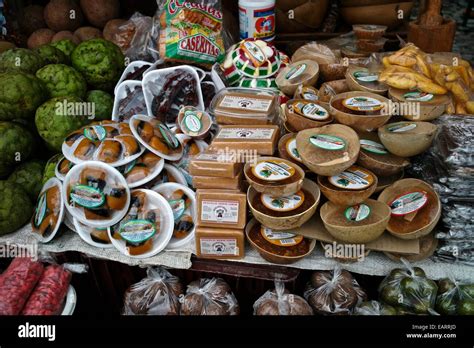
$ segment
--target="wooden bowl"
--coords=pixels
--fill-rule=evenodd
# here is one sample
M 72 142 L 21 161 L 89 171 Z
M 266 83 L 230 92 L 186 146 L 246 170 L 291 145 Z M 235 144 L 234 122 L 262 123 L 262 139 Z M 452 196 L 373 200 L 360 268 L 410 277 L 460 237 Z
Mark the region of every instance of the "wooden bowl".
M 410 18 L 411 11 L 413 7 L 413 1 L 406 2 L 389 3 L 383 2 L 382 4 L 361 6 L 341 7 L 340 10 L 341 16 L 346 23 L 351 25 L 356 24 L 369 24 L 384 25 L 391 29 L 395 28 L 404 22 L 404 20 L 399 18 L 399 10 L 403 11 L 404 17 L 406 19 Z
M 381 95 L 385 96 L 388 90 L 388 86 L 380 82 L 376 81 L 367 82 L 363 82 L 357 79 L 354 75 L 357 72 L 369 73 L 369 70 L 367 68 L 351 65 L 347 69 L 345 76 L 347 83 L 349 87 L 352 91 L 360 91 L 372 93 Z M 371 76 L 371 77 L 375 78 L 376 74 Z
M 360 133 L 359 135 L 361 143 L 361 148 L 357 162 L 361 166 L 370 170 L 378 176 L 392 176 L 399 173 L 411 163 L 408 159 L 391 154 L 384 148 L 379 139 L 377 133 Z M 382 146 L 380 150 L 388 152 L 385 154 L 374 153 L 369 146 L 367 151 L 367 144 L 370 144 L 370 140 Z
M 330 202 L 325 203 L 320 209 L 321 218 L 326 228 L 331 235 L 338 240 L 345 243 L 358 244 L 368 243 L 377 239 L 382 235 L 386 228 L 390 219 L 391 213 L 390 207 L 387 204 L 370 199 L 365 202 L 371 209 L 371 213 L 376 215 L 375 221 L 369 224 L 359 224 L 351 226 L 347 226 L 331 222 L 328 219 L 330 214 L 340 211 L 342 220 L 345 218 L 343 214 L 346 207 L 342 207 Z
M 446 95 L 433 95 L 432 99 L 428 101 L 419 101 L 420 109 L 420 115 L 414 115 L 410 114 L 406 115 L 401 115 L 406 119 L 412 121 L 431 121 L 436 119 L 440 116 L 446 111 L 447 107 L 450 102 L 450 98 Z M 411 101 L 406 99 L 405 95 L 411 91 L 397 89 L 390 87 L 388 91 L 388 95 L 393 101 L 401 103 L 406 103 Z
M 389 204 L 396 198 L 405 193 L 407 193 L 413 190 L 421 189 L 429 193 L 434 198 L 434 202 L 430 202 L 432 206 L 429 213 L 429 218 L 428 222 L 419 228 L 407 233 L 402 233 L 393 229 L 389 222 L 387 229 L 391 234 L 399 238 L 409 240 L 420 238 L 427 235 L 433 231 L 441 216 L 441 204 L 439 196 L 435 190 L 427 183 L 421 180 L 408 178 L 409 179 L 403 179 L 396 182 L 385 189 L 378 198 L 378 201 Z
M 253 248 L 259 252 L 259 253 L 266 261 L 277 264 L 291 264 L 296 262 L 304 258 L 312 253 L 316 245 L 316 240 L 312 240 L 310 244 L 309 250 L 306 254 L 297 256 L 283 256 L 272 253 L 264 249 L 254 242 L 249 236 L 251 230 L 255 224 L 259 224 L 256 219 L 252 219 L 246 226 L 245 231 L 247 239 Z
M 370 132 L 377 129 L 387 123 L 392 115 L 388 114 L 385 114 L 383 108 L 380 115 L 358 115 L 344 112 L 339 110 L 334 107 L 335 102 L 354 97 L 369 97 L 380 101 L 384 105 L 388 105 L 389 99 L 377 94 L 366 92 L 356 91 L 358 92 L 348 92 L 339 94 L 331 98 L 329 111 L 339 123 L 349 126 L 357 131 L 366 132 Z
M 318 121 L 301 115 L 293 111 L 291 107 L 287 106 L 295 102 L 303 102 L 315 104 L 320 106 L 328 111 L 321 102 L 315 101 L 310 102 L 302 99 L 294 99 L 287 102 L 284 107 L 286 122 L 288 124 L 289 128 L 295 130 L 296 132 L 307 129 L 321 127 L 328 124 L 333 123 L 334 119 L 331 114 L 328 113 L 328 118 L 323 121 Z
M 299 85 L 308 86 L 314 86 L 318 80 L 319 76 L 319 71 L 320 69 L 318 63 L 310 60 L 302 60 L 291 64 L 281 70 L 276 77 L 275 81 L 277 85 L 281 92 L 288 96 L 293 96 Z
M 292 132 L 288 133 L 281 137 L 278 143 L 278 155 L 279 157 L 290 161 L 300 166 L 305 172 L 309 171 L 309 170 L 303 163 L 300 157 L 296 157 L 294 154 L 290 154 L 291 148 L 290 151 L 287 145 L 287 144 L 290 140 L 294 139 L 294 145 L 296 145 L 296 133 Z
M 298 165 L 288 160 L 276 157 L 259 157 L 256 161 L 275 160 L 280 161 L 294 168 L 301 178 L 291 183 L 281 184 L 277 181 L 264 184 L 257 182 L 249 175 L 252 169 L 256 164 L 254 163 L 247 162 L 244 167 L 244 174 L 249 184 L 253 187 L 255 191 L 266 194 L 270 194 L 274 196 L 281 196 L 293 194 L 297 192 L 302 188 L 305 175 L 304 170 Z
M 392 153 L 401 157 L 411 157 L 419 154 L 427 150 L 432 144 L 438 128 L 437 126 L 427 122 L 410 122 L 406 121 L 402 122 L 390 123 L 378 129 L 378 135 L 383 145 Z M 393 131 L 393 128 L 402 127 L 407 129 L 406 131 Z M 414 126 L 414 128 L 409 129 Z
M 404 171 L 403 170 L 399 173 L 394 175 L 383 177 L 385 176 L 378 176 L 378 184 L 375 193 L 378 193 L 382 191 L 397 181 L 403 179 L 404 175 Z
M 274 230 L 288 230 L 298 228 L 308 221 L 315 213 L 320 200 L 320 189 L 312 180 L 305 179 L 303 183 L 303 188 L 312 194 L 315 201 L 313 205 L 301 213 L 289 216 L 282 217 L 280 216 L 273 216 L 265 214 L 256 209 L 252 204 L 256 195 L 260 195 L 251 187 L 248 188 L 247 195 L 248 205 L 255 219 L 263 225 Z M 278 211 L 274 213 L 278 215 Z
M 378 179 L 376 175 L 367 170 L 374 178 L 374 183 L 365 189 L 361 190 L 357 190 L 341 189 L 334 186 L 328 181 L 329 177 L 319 175 L 317 179 L 318 184 L 324 196 L 330 201 L 337 205 L 344 206 L 350 206 L 358 204 L 363 202 L 369 198 L 375 191 L 378 183 Z
M 357 159 L 360 148 L 359 139 L 357 133 L 349 127 L 338 124 L 330 124 L 322 127 L 304 130 L 299 132 L 296 138 L 297 148 L 304 164 L 312 171 L 317 174 L 327 176 L 331 176 L 339 173 L 353 165 Z M 326 156 L 320 156 L 317 152 L 313 150 L 314 145 L 310 144 L 310 136 L 326 134 L 339 137 L 345 140 L 347 145 L 346 146 L 343 156 L 337 159 L 328 161 Z

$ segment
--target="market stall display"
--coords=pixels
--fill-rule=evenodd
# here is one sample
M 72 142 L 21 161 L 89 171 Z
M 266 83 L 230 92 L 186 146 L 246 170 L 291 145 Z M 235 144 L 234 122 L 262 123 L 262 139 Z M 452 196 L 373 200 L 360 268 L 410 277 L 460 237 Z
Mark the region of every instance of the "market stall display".
M 231 41 L 220 0 L 161 1 L 153 18 L 136 13 L 126 21 L 119 18 L 118 1 L 108 1 L 102 9 L 88 1 L 51 0 L 31 28 L 24 27 L 30 48 L 12 48 L 0 54 L 0 123 L 0 234 L 13 239 L 24 232 L 15 232 L 30 219 L 32 228 L 27 232 L 52 248 L 66 240 L 76 242 L 60 247 L 76 249 L 79 242 L 97 254 L 135 265 L 181 256 L 187 259 L 166 264 L 189 265 L 191 253 L 199 258 L 288 265 L 298 268 L 318 269 L 319 261 L 332 271 L 314 273 L 304 296 L 314 311 L 320 314 L 433 314 L 438 305 L 442 314 L 470 313 L 473 299 L 466 284 L 444 281 L 436 303 L 437 287 L 418 267 L 392 271 L 380 286 L 380 302 L 371 302 L 349 272 L 334 268 L 333 262 L 343 262 L 368 272 L 368 259 L 419 262 L 434 255 L 445 263 L 462 262 L 472 265 L 472 217 L 471 162 L 472 114 L 474 110 L 474 75 L 471 63 L 455 53 L 426 53 L 412 43 L 401 43 L 398 51 L 380 52 L 389 46 L 387 32 L 402 21 L 384 12 L 399 5 L 359 5 L 344 0 L 340 13 L 354 33 L 329 40 L 299 43 L 292 47 L 273 43 L 274 12 L 253 25 L 239 42 Z M 206 279 L 190 284 L 184 298 L 175 278 L 163 270 L 149 269 L 148 276 L 126 294 L 124 314 L 238 314 L 238 305 L 228 285 L 220 279 Z M 58 314 L 70 280 L 53 266 L 37 283 L 40 290 L 59 280 L 49 294 L 33 296 L 24 313 Z M 288 293 L 279 285 L 266 293 L 255 304 L 255 314 L 312 314 L 305 300 Z M 335 11 L 328 11 L 325 22 L 302 12 L 296 13 L 299 27 L 328 27 Z M 292 5 L 279 0 L 276 22 L 285 23 L 281 16 L 292 9 L 309 11 L 315 3 L 302 1 Z M 337 253 L 337 247 L 360 246 L 355 256 Z M 75 21 L 59 16 L 70 9 L 79 12 Z M 363 9 L 381 14 L 377 20 L 369 20 Z M 43 170 L 42 151 L 53 157 Z M 401 305 L 393 299 L 399 294 L 408 298 Z M 409 13 L 413 2 L 403 2 L 399 4 Z M 52 304 L 46 309 L 39 305 L 42 301 Z M 318 12 L 330 5 L 322 1 Z

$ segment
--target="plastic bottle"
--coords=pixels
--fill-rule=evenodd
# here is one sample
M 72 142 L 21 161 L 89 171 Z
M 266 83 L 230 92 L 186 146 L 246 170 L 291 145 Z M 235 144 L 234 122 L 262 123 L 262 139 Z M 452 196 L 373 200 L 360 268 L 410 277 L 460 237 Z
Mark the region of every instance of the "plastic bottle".
M 253 38 L 268 41 L 272 41 L 275 37 L 275 0 L 239 0 L 239 11 L 240 33 L 240 38 L 242 39 Z

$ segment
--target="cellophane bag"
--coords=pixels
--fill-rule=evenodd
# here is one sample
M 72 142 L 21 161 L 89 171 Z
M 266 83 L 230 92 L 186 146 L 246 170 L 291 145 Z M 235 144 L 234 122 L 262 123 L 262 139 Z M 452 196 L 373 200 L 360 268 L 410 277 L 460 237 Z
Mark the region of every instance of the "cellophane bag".
M 436 301 L 436 311 L 443 315 L 474 315 L 474 283 L 471 281 L 460 281 L 449 278 L 438 280 L 438 293 Z
M 185 296 L 181 298 L 181 315 L 238 315 L 240 311 L 239 305 L 229 285 L 222 278 L 203 278 L 199 280 L 191 282 L 188 286 Z
M 316 313 L 329 315 L 333 314 L 340 315 L 346 315 L 351 314 L 356 305 L 367 299 L 366 293 L 348 271 L 342 269 L 338 267 L 333 271 L 318 271 L 313 273 L 304 293 L 305 298 Z
M 387 277 L 380 284 L 379 289 L 380 299 L 385 303 L 395 307 L 403 309 L 416 314 L 435 314 L 434 309 L 438 288 L 436 283 L 427 277 L 424 271 L 418 267 L 414 267 L 402 258 L 401 260 L 404 264 L 404 268 L 399 268 L 393 269 Z
M 166 270 L 160 267 L 149 267 L 147 270 L 147 277 L 130 287 L 125 294 L 124 299 L 123 315 L 178 315 L 180 306 L 179 298 L 183 292 L 183 287 L 178 277 L 174 276 Z
M 313 315 L 313 311 L 310 305 L 306 301 L 305 299 L 297 295 L 291 294 L 286 290 L 283 282 L 277 281 L 275 283 L 275 289 L 266 291 L 253 305 L 254 315 Z
M 439 195 L 443 204 L 442 219 L 442 227 L 436 231 L 436 236 L 441 242 L 435 254 L 436 259 L 447 262 L 457 262 L 474 266 L 474 225 L 472 221 L 474 210 L 474 158 L 471 153 L 474 146 L 474 116 L 446 115 L 440 117 L 434 123 L 440 128 L 431 147 L 425 153 L 412 159 L 412 164 L 406 176 L 417 177 L 432 184 Z
M 211 67 L 215 63 L 223 60 L 225 52 L 225 48 L 223 32 L 223 13 L 220 0 L 187 0 L 183 1 L 167 0 L 158 2 L 160 25 L 158 44 L 160 58 L 166 61 L 170 61 L 195 64 Z
M 354 315 L 373 316 L 397 315 L 397 310 L 393 307 L 389 305 L 373 300 L 371 301 L 367 301 L 362 303 L 356 307 L 354 311 Z
M 34 261 L 30 258 L 15 258 L 0 277 L 0 315 L 19 315 L 33 290 L 43 274 L 44 268 L 43 264 L 38 261 Z

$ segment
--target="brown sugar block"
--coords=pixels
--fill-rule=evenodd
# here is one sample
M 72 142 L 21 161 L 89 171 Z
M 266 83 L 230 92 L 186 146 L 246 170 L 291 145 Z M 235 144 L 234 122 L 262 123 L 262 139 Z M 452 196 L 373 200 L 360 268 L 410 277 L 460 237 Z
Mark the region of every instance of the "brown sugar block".
M 215 177 L 224 178 L 235 178 L 242 170 L 243 164 L 234 161 L 216 152 L 206 151 L 196 156 L 190 161 L 189 170 L 190 175 L 195 176 Z
M 233 190 L 205 189 L 207 190 L 197 190 L 198 220 L 197 225 L 201 227 L 216 227 L 221 228 L 244 229 L 246 222 L 246 213 L 247 205 L 246 194 Z
M 214 228 L 198 227 L 195 232 L 196 250 L 197 256 L 202 258 L 223 259 L 239 259 L 244 257 L 245 249 L 245 239 L 243 230 L 239 229 L 218 229 Z
M 261 155 L 272 155 L 275 151 L 279 137 L 280 131 L 278 126 L 272 125 L 265 126 L 259 125 L 249 125 L 245 126 L 221 126 L 219 131 L 211 145 L 209 150 L 216 151 L 230 151 L 238 154 L 240 151 L 248 155 L 256 154 Z

